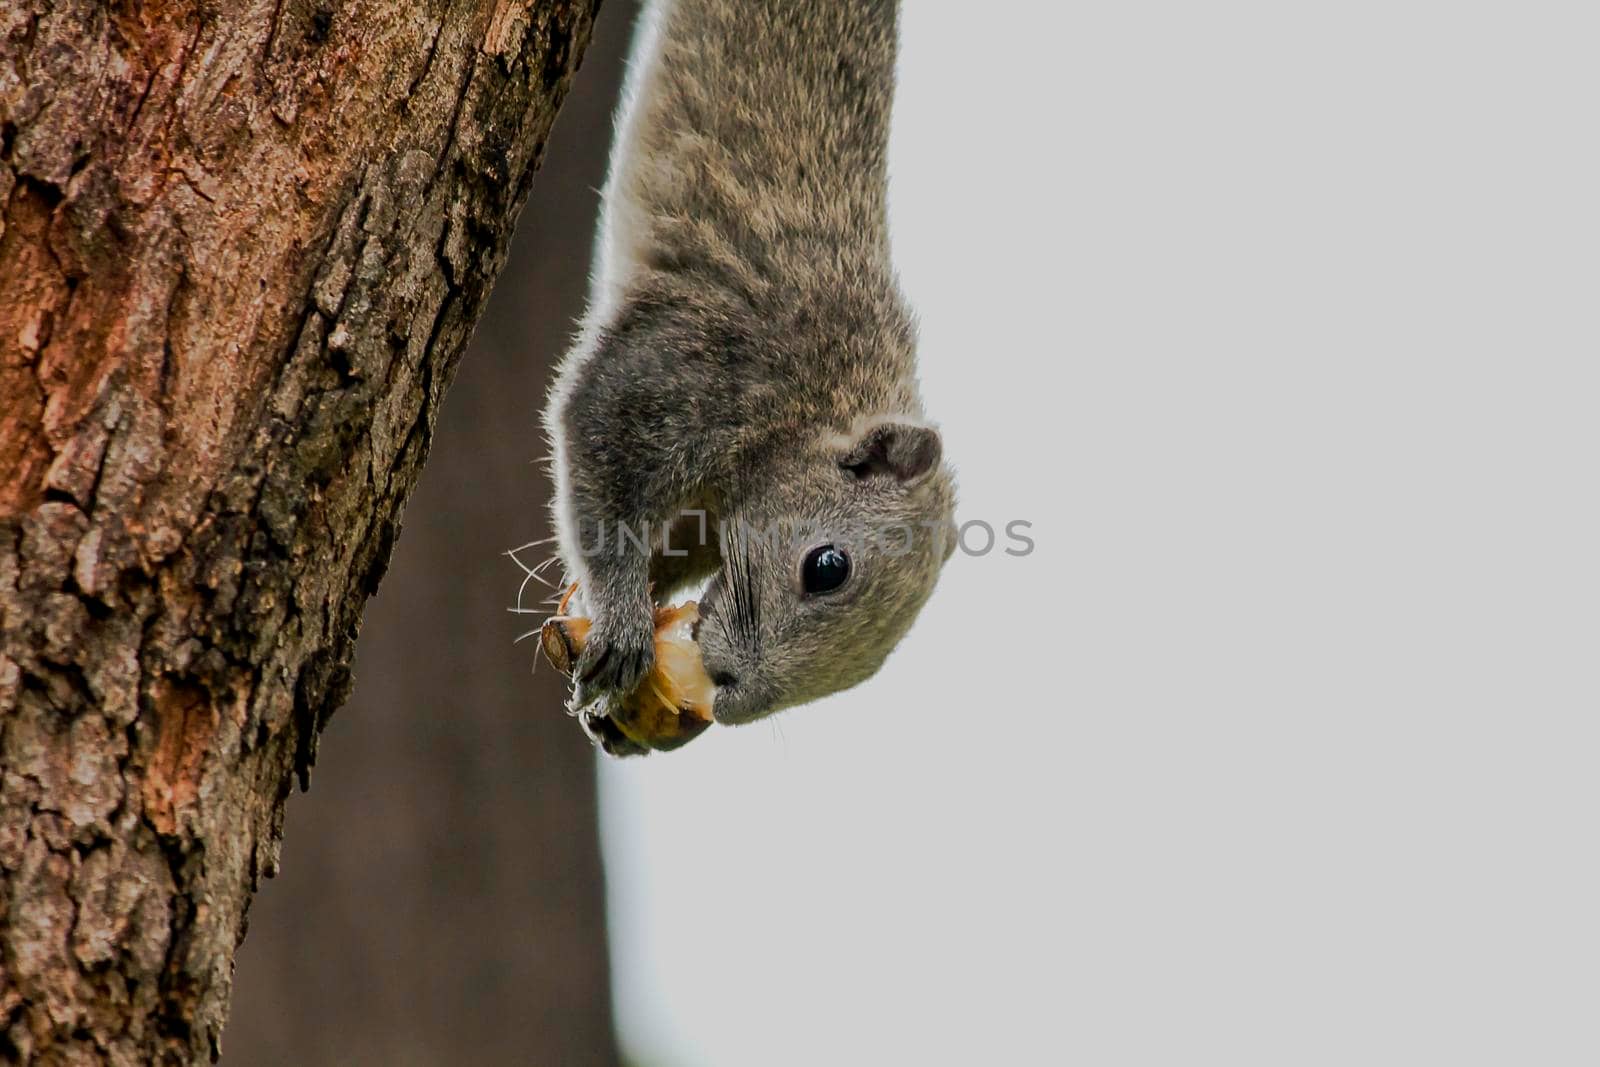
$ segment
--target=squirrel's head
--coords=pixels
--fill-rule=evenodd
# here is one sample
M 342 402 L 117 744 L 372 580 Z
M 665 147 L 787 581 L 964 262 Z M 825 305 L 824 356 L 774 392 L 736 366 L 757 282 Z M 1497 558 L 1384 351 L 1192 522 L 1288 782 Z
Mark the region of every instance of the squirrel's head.
M 772 462 L 774 476 L 752 479 L 766 488 L 738 500 L 723 517 L 720 538 L 722 564 L 703 596 L 697 637 L 707 671 L 717 686 L 713 715 L 721 723 L 744 723 L 855 685 L 873 675 L 914 621 L 955 545 L 953 477 L 944 463 L 938 431 L 913 417 L 892 415 L 862 421 L 848 431 L 797 441 Z

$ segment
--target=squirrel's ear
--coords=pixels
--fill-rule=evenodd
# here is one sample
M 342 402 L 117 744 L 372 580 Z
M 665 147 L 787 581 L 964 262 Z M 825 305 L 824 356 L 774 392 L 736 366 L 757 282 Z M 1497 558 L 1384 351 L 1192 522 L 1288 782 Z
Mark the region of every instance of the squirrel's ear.
M 936 429 L 905 417 L 891 417 L 873 423 L 850 444 L 840 458 L 840 466 L 857 477 L 892 476 L 903 483 L 918 480 L 938 466 L 942 453 L 941 437 Z

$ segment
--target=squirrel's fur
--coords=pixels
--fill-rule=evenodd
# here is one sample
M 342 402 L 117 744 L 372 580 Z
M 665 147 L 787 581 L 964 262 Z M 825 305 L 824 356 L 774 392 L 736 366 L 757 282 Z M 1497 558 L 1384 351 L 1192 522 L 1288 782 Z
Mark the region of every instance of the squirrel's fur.
M 552 443 L 560 552 L 595 627 L 578 669 L 577 706 L 627 690 L 648 668 L 652 651 L 652 604 L 710 577 L 698 638 L 707 667 L 719 684 L 715 717 L 738 723 L 848 687 L 871 675 L 905 632 L 932 589 L 952 542 L 953 482 L 915 382 L 915 328 L 891 269 L 886 213 L 886 156 L 898 33 L 896 0 L 656 0 L 640 25 L 606 191 L 591 302 L 578 341 L 563 363 L 544 416 Z M 850 545 L 851 579 L 829 596 L 806 596 L 799 571 L 809 548 L 804 536 Z M 802 536 L 801 542 L 768 536 L 776 526 L 821 532 Z M 646 531 L 648 552 L 618 531 Z M 700 512 L 706 513 L 706 544 L 699 537 Z

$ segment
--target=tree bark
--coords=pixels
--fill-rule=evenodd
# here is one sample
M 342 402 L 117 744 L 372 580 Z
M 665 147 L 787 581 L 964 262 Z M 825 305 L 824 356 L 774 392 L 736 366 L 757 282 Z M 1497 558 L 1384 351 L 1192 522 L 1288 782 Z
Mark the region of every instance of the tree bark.
M 345 1067 L 352 1064 L 519 1064 L 614 1067 L 621 1061 L 613 1033 L 593 752 L 561 708 L 567 680 L 545 666 L 531 672 L 535 641 L 513 642 L 540 620 L 511 613 L 525 575 L 504 552 L 549 536 L 543 472 L 529 463 L 544 450 L 530 422 L 582 311 L 612 122 L 635 11 L 631 0 L 607 0 L 585 53 L 583 70 L 552 131 L 550 152 L 516 230 L 509 256 L 441 411 L 431 455 L 414 493 L 383 587 L 367 609 L 355 656 L 353 695 L 322 736 L 315 789 L 289 801 L 283 871 L 251 905 L 249 935 L 240 948 L 222 1067 Z M 534 611 L 550 590 L 529 580 L 523 607 Z M 529 565 L 549 557 L 546 545 L 517 553 Z
M 594 0 L 504 0 L 491 4 L 243 0 L 232 4 L 22 0 L 0 12 L 0 836 L 0 1056 L 41 1063 L 181 1063 L 218 1055 L 236 945 L 257 879 L 276 870 L 285 798 L 296 775 L 305 784 L 322 726 L 350 689 L 349 659 L 363 604 L 383 575 L 404 503 L 428 450 L 438 404 L 485 298 L 591 27 Z

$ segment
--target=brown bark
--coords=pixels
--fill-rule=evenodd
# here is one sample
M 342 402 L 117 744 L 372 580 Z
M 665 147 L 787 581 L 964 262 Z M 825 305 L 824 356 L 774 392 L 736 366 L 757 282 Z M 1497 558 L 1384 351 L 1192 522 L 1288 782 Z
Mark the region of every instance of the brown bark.
M 564 104 L 508 259 L 441 411 L 431 455 L 416 488 L 384 585 L 367 610 L 355 658 L 353 696 L 322 736 L 315 789 L 290 801 L 282 872 L 252 904 L 249 937 L 240 947 L 223 1067 L 343 1067 L 354 1064 L 531 1064 L 558 1067 L 615 1067 L 593 753 L 560 710 L 566 682 L 545 665 L 530 675 L 534 641 L 512 642 L 540 620 L 509 613 L 524 575 L 502 552 L 548 535 L 541 472 L 529 462 L 544 450 L 530 422 L 582 308 L 612 119 L 634 13 L 631 3 L 606 0 L 574 90 Z M 531 608 L 548 590 L 532 581 L 525 599 Z M 518 555 L 531 564 L 550 554 L 547 546 Z
M 350 688 L 348 662 L 363 603 L 383 574 L 404 502 L 429 447 L 437 406 L 484 300 L 590 29 L 594 0 L 503 0 L 490 4 L 244 0 L 232 4 L 22 0 L 0 10 L 0 835 L 0 1055 L 43 1063 L 185 1062 L 216 1055 L 245 908 L 260 876 L 276 870 L 285 795 L 310 772 L 320 728 Z

